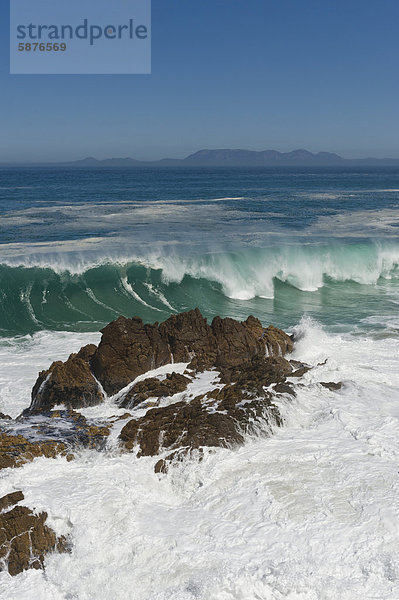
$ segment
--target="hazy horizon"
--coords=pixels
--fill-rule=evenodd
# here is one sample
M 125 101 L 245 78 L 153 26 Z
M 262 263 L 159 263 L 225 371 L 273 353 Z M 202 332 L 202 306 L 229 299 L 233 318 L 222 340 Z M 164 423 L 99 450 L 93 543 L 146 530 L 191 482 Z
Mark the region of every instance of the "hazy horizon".
M 396 76 L 399 47 L 397 32 L 399 4 L 390 0 L 381 5 L 369 0 L 349 3 L 311 0 L 305 4 L 293 0 L 271 3 L 249 0 L 245 3 L 224 0 L 183 3 L 177 0 L 153 0 L 152 41 L 152 75 L 9 75 L 9 7 L 3 2 L 0 9 L 0 49 L 1 125 L 0 162 L 60 162 L 95 156 L 99 159 L 124 156 L 145 160 L 155 160 L 166 157 L 181 158 L 202 148 L 273 149 L 284 152 L 298 148 L 334 152 L 346 158 L 399 158 L 397 106 L 399 82 Z

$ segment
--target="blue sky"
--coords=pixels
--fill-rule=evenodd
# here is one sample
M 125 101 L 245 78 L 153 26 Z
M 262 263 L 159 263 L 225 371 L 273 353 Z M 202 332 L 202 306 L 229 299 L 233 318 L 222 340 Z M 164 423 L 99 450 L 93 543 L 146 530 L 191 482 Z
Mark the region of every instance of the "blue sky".
M 346 156 L 399 156 L 399 2 L 395 0 L 187 0 L 152 0 L 152 75 L 92 75 L 36 76 L 9 75 L 9 12 L 6 0 L 2 0 L 0 11 L 0 125 L 0 162 L 78 159 L 90 155 L 98 157 L 127 156 L 144 159 L 184 156 L 201 148 L 234 148 L 290 150 L 301 147 L 314 151 L 334 151 Z

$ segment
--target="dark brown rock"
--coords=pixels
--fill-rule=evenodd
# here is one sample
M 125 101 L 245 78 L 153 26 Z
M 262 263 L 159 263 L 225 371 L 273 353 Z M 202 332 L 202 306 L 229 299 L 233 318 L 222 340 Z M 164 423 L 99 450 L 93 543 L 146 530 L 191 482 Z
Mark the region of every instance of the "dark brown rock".
M 263 339 L 268 349 L 269 355 L 284 356 L 288 353 L 292 352 L 293 348 L 293 342 L 291 337 L 283 331 L 271 325 L 264 330 L 264 334 Z
M 65 456 L 69 456 L 68 450 L 65 444 L 51 440 L 47 440 L 34 442 L 29 441 L 21 435 L 9 435 L 5 433 L 0 433 L 0 469 L 12 467 L 18 467 L 33 460 L 37 457 L 42 456 L 53 458 L 59 455 Z
M 78 354 L 72 355 L 65 363 L 57 362 L 52 364 L 49 370 L 41 372 L 32 392 L 32 402 L 27 414 L 51 409 L 54 405 L 64 403 L 67 407 L 78 408 L 97 404 L 103 400 L 95 378 L 99 381 L 108 394 L 116 394 L 140 375 L 148 371 L 173 362 L 190 362 L 190 368 L 196 372 L 215 367 L 219 369 L 232 369 L 252 360 L 256 356 L 281 356 L 292 350 L 292 340 L 287 334 L 272 326 L 264 329 L 259 320 L 250 315 L 246 321 L 241 323 L 232 319 L 215 317 L 210 327 L 199 310 L 195 309 L 187 312 L 172 316 L 161 324 L 145 324 L 138 316 L 131 319 L 122 316 L 102 329 L 102 339 L 97 349 L 93 344 L 83 347 Z
M 245 322 L 241 323 L 230 318 L 221 319 L 220 317 L 215 317 L 211 326 L 217 342 L 217 354 L 215 366 L 220 369 L 236 367 L 241 365 L 249 361 L 258 354 L 265 355 L 265 345 L 261 338 L 262 327 L 259 321 L 256 323 L 257 320 L 252 317 L 248 327 Z M 259 327 L 255 327 L 258 322 Z
M 156 398 L 172 396 L 177 393 L 184 392 L 191 381 L 188 377 L 175 372 L 170 373 L 172 374 L 167 374 L 166 378 L 162 381 L 156 378 L 149 378 L 135 384 L 123 398 L 119 404 L 121 407 L 131 409 L 151 397 L 156 397 Z
M 198 308 L 197 309 L 175 315 L 173 315 L 159 326 L 159 330 L 162 337 L 168 345 L 174 362 L 188 362 L 195 356 L 205 359 L 205 357 L 210 365 L 216 355 L 216 343 L 212 330 Z
M 47 514 L 43 512 L 36 516 L 29 508 L 18 506 L 7 512 L 0 514 L 0 570 L 7 569 L 10 575 L 15 575 L 25 570 L 33 568 L 37 569 L 44 568 L 44 559 L 46 554 L 53 551 L 62 552 L 68 551 L 67 541 L 65 537 L 57 538 L 53 530 L 46 525 Z
M 274 384 L 273 389 L 274 391 L 281 394 L 288 394 L 293 396 L 297 396 L 293 388 L 290 384 L 284 383 L 279 383 L 275 385 Z
M 87 345 L 82 347 L 77 354 L 76 357 L 77 358 L 81 359 L 88 363 L 90 363 L 91 360 L 97 350 L 97 346 L 93 344 L 89 344 Z
M 17 492 L 12 492 L 0 498 L 0 511 L 2 511 L 16 504 L 20 501 L 24 499 L 24 495 L 23 495 L 22 491 L 15 491 Z
M 0 419 L 9 420 L 13 419 L 12 418 L 12 417 L 6 414 L 0 412 Z
M 140 419 L 129 421 L 122 430 L 120 436 L 127 449 L 132 450 L 135 444 L 140 445 L 139 456 L 150 456 L 158 454 L 161 449 L 172 449 L 183 446 L 188 446 L 192 448 L 198 448 L 202 446 L 226 446 L 243 442 L 243 435 L 239 433 L 232 419 L 223 413 L 211 413 L 207 411 L 200 398 L 196 398 L 189 403 L 183 402 L 176 403 L 163 408 L 150 409 L 145 416 Z
M 310 371 L 312 367 L 305 365 L 303 365 L 301 366 L 291 373 L 290 377 L 300 378 L 309 371 Z
M 239 381 L 214 390 L 206 395 L 197 397 L 189 402 L 181 402 L 160 408 L 151 409 L 143 417 L 129 421 L 121 431 L 120 438 L 128 450 L 132 450 L 135 446 L 139 446 L 138 456 L 155 455 L 164 449 L 171 450 L 186 448 L 191 450 L 203 447 L 232 446 L 243 443 L 245 434 L 257 431 L 262 426 L 266 430 L 265 424 L 274 424 L 281 425 L 281 420 L 277 409 L 273 403 L 271 394 L 263 389 L 262 383 L 277 379 L 282 376 L 277 377 L 274 363 L 262 371 L 255 360 L 259 372 L 249 375 L 251 370 L 248 365 L 239 373 Z M 280 360 L 286 362 L 281 358 L 268 361 Z
M 341 389 L 343 384 L 341 383 L 343 382 L 320 382 L 321 385 L 331 391 L 337 391 Z
M 293 344 L 289 336 L 272 325 L 265 330 L 259 320 L 251 316 L 246 321 L 241 323 L 230 318 L 222 319 L 216 316 L 210 327 L 199 310 L 195 309 L 187 312 L 172 316 L 161 324 L 145 325 L 139 318 L 129 319 L 121 316 L 102 330 L 103 336 L 98 348 L 90 361 L 94 373 L 103 386 L 107 393 L 114 394 L 145 372 L 171 362 L 190 362 L 190 369 L 197 372 L 214 367 L 221 368 L 232 368 L 251 360 L 256 355 L 268 355 L 281 356 L 292 350 Z
M 93 372 L 108 394 L 114 394 L 130 383 L 139 375 L 145 372 L 171 362 L 171 353 L 166 341 L 161 338 L 157 323 L 153 325 L 143 324 L 142 320 L 137 317 L 130 319 L 121 316 L 115 321 L 106 326 L 102 331 L 102 338 L 98 348 L 91 361 Z
M 90 406 L 95 406 L 103 401 L 103 397 L 100 391 L 98 384 L 92 374 L 88 362 L 79 356 L 86 356 L 87 346 L 82 349 L 78 355 L 72 354 L 66 362 L 57 361 L 53 363 L 47 371 L 42 371 L 39 376 L 32 391 L 32 399 L 30 407 L 24 413 L 25 415 L 40 412 L 47 411 L 59 404 L 64 404 L 68 408 L 80 408 Z
M 221 371 L 221 380 L 226 383 L 233 381 L 252 390 L 258 390 L 262 394 L 263 387 L 267 387 L 274 383 L 279 383 L 284 382 L 286 377 L 292 375 L 292 368 L 290 364 L 287 360 L 280 356 L 264 358 L 262 355 L 257 355 L 250 361 L 234 368 L 227 368 Z

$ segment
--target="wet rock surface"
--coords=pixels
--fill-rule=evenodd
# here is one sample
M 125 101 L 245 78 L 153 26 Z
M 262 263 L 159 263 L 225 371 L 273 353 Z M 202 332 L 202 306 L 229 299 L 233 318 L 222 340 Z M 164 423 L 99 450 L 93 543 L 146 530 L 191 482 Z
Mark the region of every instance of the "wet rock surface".
M 69 550 L 67 539 L 63 537 L 57 538 L 53 530 L 46 525 L 47 514 L 43 512 L 36 515 L 28 507 L 14 505 L 25 497 L 20 490 L 0 498 L 0 506 L 4 510 L 13 505 L 12 509 L 0 514 L 0 570 L 8 570 L 10 575 L 16 575 L 27 569 L 43 569 L 45 556 L 50 552 L 65 552 Z
M 320 386 L 321 385 L 325 388 L 330 390 L 331 391 L 337 391 L 341 389 L 343 385 L 342 382 L 320 382 Z
M 290 337 L 282 331 L 272 326 L 264 328 L 258 319 L 252 316 L 242 323 L 229 318 L 215 317 L 210 326 L 199 310 L 195 309 L 187 312 L 172 316 L 161 324 L 144 324 L 138 316 L 131 319 L 122 316 L 105 327 L 98 347 L 91 345 L 83 347 L 78 354 L 72 354 L 66 362 L 55 361 L 49 369 L 40 373 L 33 389 L 31 405 L 25 414 L 31 414 L 49 410 L 60 404 L 73 409 L 96 405 L 104 401 L 99 382 L 107 394 L 114 395 L 129 384 L 138 376 L 148 371 L 173 362 L 190 362 L 190 368 L 197 372 L 214 367 L 227 372 L 249 362 L 256 356 L 283 356 L 292 350 L 293 343 Z
M 31 461 L 38 457 L 44 456 L 48 458 L 54 458 L 59 455 L 68 456 L 69 452 L 66 444 L 52 440 L 30 441 L 21 435 L 13 435 L 6 433 L 0 433 L 0 469 L 19 467 L 26 463 Z
M 218 446 L 227 447 L 243 444 L 245 434 L 254 433 L 262 428 L 265 432 L 274 425 L 282 425 L 278 410 L 273 401 L 273 394 L 266 390 L 272 383 L 283 382 L 292 369 L 288 361 L 280 357 L 272 358 L 261 358 L 256 355 L 253 360 L 235 371 L 235 382 L 229 383 L 206 394 L 196 397 L 189 402 L 178 402 L 162 408 L 150 409 L 144 417 L 130 420 L 121 431 L 120 438 L 127 449 L 131 450 L 138 446 L 138 456 L 155 455 L 162 451 L 183 447 L 197 449 L 203 446 L 213 447 Z M 233 374 L 228 370 L 230 381 Z
M 191 381 L 191 379 L 179 373 L 172 372 L 172 373 L 166 375 L 166 379 L 162 380 L 155 378 L 148 378 L 143 381 L 136 383 L 118 403 L 120 407 L 131 409 L 150 398 L 157 398 L 173 396 L 186 390 L 187 386 Z
M 16 421 L 8 422 L 0 428 L 0 469 L 18 467 L 39 457 L 54 458 L 58 456 L 65 456 L 68 460 L 72 460 L 75 449 L 83 448 L 102 449 L 110 432 L 110 423 L 87 420 L 83 415 L 75 411 L 67 410 L 56 410 L 41 414 L 40 418 L 36 415 L 20 418 Z
M 103 396 L 90 368 L 89 361 L 96 348 L 93 344 L 82 348 L 78 354 L 72 354 L 66 362 L 57 361 L 53 363 L 48 370 L 41 372 L 33 388 L 31 406 L 25 411 L 26 415 L 47 411 L 60 404 L 73 409 L 96 405 L 103 401 Z
M 268 423 L 272 425 L 281 423 L 277 408 L 273 403 L 273 394 L 295 395 L 292 386 L 285 381 L 288 376 L 301 377 L 310 367 L 297 362 L 292 364 L 285 358 L 293 349 L 293 338 L 274 326 L 263 327 L 260 321 L 251 315 L 243 323 L 230 318 L 215 317 L 209 325 L 199 310 L 195 309 L 178 315 L 173 315 L 161 324 L 144 324 L 140 318 L 120 317 L 105 327 L 98 347 L 91 345 L 83 347 L 77 354 L 72 354 L 66 362 L 54 362 L 49 369 L 40 373 L 32 392 L 32 402 L 24 417 L 39 415 L 47 417 L 47 422 L 33 425 L 42 435 L 52 436 L 48 420 L 57 416 L 73 424 L 62 433 L 61 438 L 69 443 L 79 443 L 87 447 L 100 447 L 109 432 L 106 423 L 88 425 L 83 416 L 73 410 L 98 404 L 104 401 L 102 390 L 115 397 L 115 403 L 121 408 L 148 407 L 148 400 L 160 401 L 181 393 L 180 402 L 154 408 L 138 418 L 132 418 L 122 429 L 120 439 L 125 448 L 130 450 L 137 446 L 141 455 L 154 455 L 164 450 L 185 447 L 196 449 L 205 446 L 227 446 L 242 443 L 246 434 Z M 221 384 L 201 395 L 185 394 L 188 386 L 200 373 L 214 370 Z M 185 374 L 170 372 L 163 376 L 149 377 L 133 383 L 136 378 L 150 371 L 171 363 L 189 364 Z M 62 404 L 67 408 L 67 412 L 50 410 Z M 127 386 L 127 393 L 119 394 Z M 35 452 L 41 451 L 36 443 Z

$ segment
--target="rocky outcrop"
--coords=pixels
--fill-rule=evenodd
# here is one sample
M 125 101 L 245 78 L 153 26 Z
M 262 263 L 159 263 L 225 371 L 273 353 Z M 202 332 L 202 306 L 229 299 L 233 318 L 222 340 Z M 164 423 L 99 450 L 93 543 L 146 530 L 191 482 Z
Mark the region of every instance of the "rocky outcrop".
M 167 375 L 163 381 L 156 378 L 148 378 L 140 382 L 136 383 L 118 403 L 120 407 L 131 409 L 140 404 L 149 398 L 157 398 L 173 396 L 175 394 L 185 391 L 191 379 L 179 373 L 173 372 Z
M 137 377 L 147 371 L 172 362 L 190 362 L 190 367 L 196 371 L 214 367 L 219 368 L 233 368 L 250 360 L 257 355 L 283 355 L 292 350 L 293 342 L 288 335 L 274 327 L 263 328 L 259 320 L 251 316 L 246 321 L 241 323 L 232 319 L 215 317 L 210 326 L 197 308 L 186 313 L 172 316 L 161 324 L 145 325 L 139 318 L 129 319 L 120 317 L 102 330 L 103 336 L 98 348 L 92 359 L 91 364 L 94 373 L 103 386 L 107 393 L 114 394 L 127 385 Z
M 69 548 L 65 537 L 57 538 L 56 533 L 46 525 L 47 514 L 43 512 L 37 515 L 28 508 L 23 506 L 16 506 L 7 512 L 0 513 L 0 570 L 8 570 L 10 575 L 16 575 L 26 569 L 40 569 L 44 568 L 45 555 L 52 551 L 67 552 Z M 23 493 L 19 491 L 8 495 L 0 499 L 0 506 L 5 509 L 15 504 L 24 498 Z
M 0 433 L 0 469 L 7 468 L 19 467 L 37 457 L 44 456 L 48 458 L 54 458 L 59 455 L 65 456 L 69 459 L 73 458 L 64 443 L 51 440 L 44 440 L 31 442 L 21 435 L 10 435 L 6 433 Z
M 39 376 L 32 391 L 32 399 L 31 404 L 24 414 L 32 414 L 51 410 L 54 406 L 62 404 L 69 408 L 76 409 L 99 404 L 104 400 L 98 384 L 91 371 L 89 363 L 96 349 L 93 344 L 82 348 L 78 354 L 71 354 L 66 362 L 57 361 L 53 363 L 48 370 L 40 372 Z
M 171 354 L 171 362 L 189 362 L 194 356 L 206 360 L 210 366 L 214 362 L 217 352 L 217 345 L 218 343 L 211 326 L 208 325 L 207 321 L 202 315 L 198 309 L 172 316 L 159 326 L 159 330 L 162 338 L 167 344 Z
M 151 409 L 143 417 L 129 421 L 121 431 L 120 438 L 127 450 L 138 448 L 138 456 L 155 455 L 164 450 L 170 451 L 179 448 L 197 449 L 204 446 L 213 447 L 217 446 L 228 447 L 243 443 L 245 434 L 253 433 L 262 427 L 265 432 L 273 425 L 282 425 L 277 407 L 273 404 L 273 394 L 266 389 L 274 383 L 283 383 L 292 370 L 291 364 L 282 357 L 266 358 L 256 355 L 251 361 L 243 364 L 241 368 L 236 370 L 235 381 L 215 389 L 207 394 L 199 396 L 188 402 L 183 401 L 160 408 Z
M 104 328 L 99 346 L 86 346 L 77 354 L 72 354 L 66 362 L 55 361 L 47 371 L 41 372 L 32 392 L 32 402 L 25 414 L 47 411 L 59 403 L 75 409 L 100 403 L 103 399 L 97 380 L 108 394 L 114 395 L 129 384 L 138 376 L 148 371 L 172 362 L 190 362 L 190 370 L 199 371 L 215 367 L 221 370 L 231 379 L 231 373 L 238 367 L 250 361 L 256 356 L 283 356 L 292 350 L 293 343 L 290 337 L 282 331 L 272 326 L 265 329 L 257 318 L 250 316 L 244 323 L 228 318 L 215 317 L 210 326 L 197 308 L 187 312 L 172 316 L 161 324 L 144 324 L 138 316 L 131 319 L 122 316 Z
M 203 395 L 183 394 L 179 402 L 151 409 L 143 416 L 128 421 L 121 431 L 120 440 L 127 450 L 138 448 L 139 455 L 154 455 L 166 450 L 173 453 L 182 449 L 192 451 L 207 446 L 229 446 L 242 443 L 245 435 L 262 427 L 264 431 L 281 421 L 273 399 L 275 394 L 295 394 L 292 386 L 286 380 L 287 376 L 299 376 L 311 367 L 283 358 L 293 350 L 293 342 L 290 336 L 273 326 L 264 328 L 259 320 L 252 316 L 241 322 L 228 318 L 215 317 L 210 325 L 197 308 L 182 314 L 174 315 L 161 324 L 144 324 L 141 319 L 120 317 L 103 329 L 99 346 L 86 346 L 77 354 L 72 354 L 66 362 L 54 362 L 48 370 L 41 372 L 33 390 L 31 407 L 23 415 L 29 417 L 39 412 L 54 419 L 58 416 L 69 421 L 68 434 L 72 443 L 99 448 L 110 431 L 104 424 L 90 425 L 83 416 L 71 409 L 103 402 L 100 383 L 108 394 L 120 394 L 115 400 L 120 407 L 132 409 L 139 405 L 148 410 L 148 399 L 168 398 L 186 391 L 188 385 L 199 372 L 213 369 L 219 373 L 219 383 Z M 135 378 L 149 371 L 170 363 L 189 363 L 185 375 L 173 372 L 161 377 L 150 377 L 134 383 Z M 19 457 L 41 455 L 41 445 L 16 438 L 5 440 L 4 447 L 20 444 Z M 5 465 L 15 466 L 11 451 L 5 451 L 3 461 Z M 57 404 L 66 404 L 67 411 L 50 411 Z

